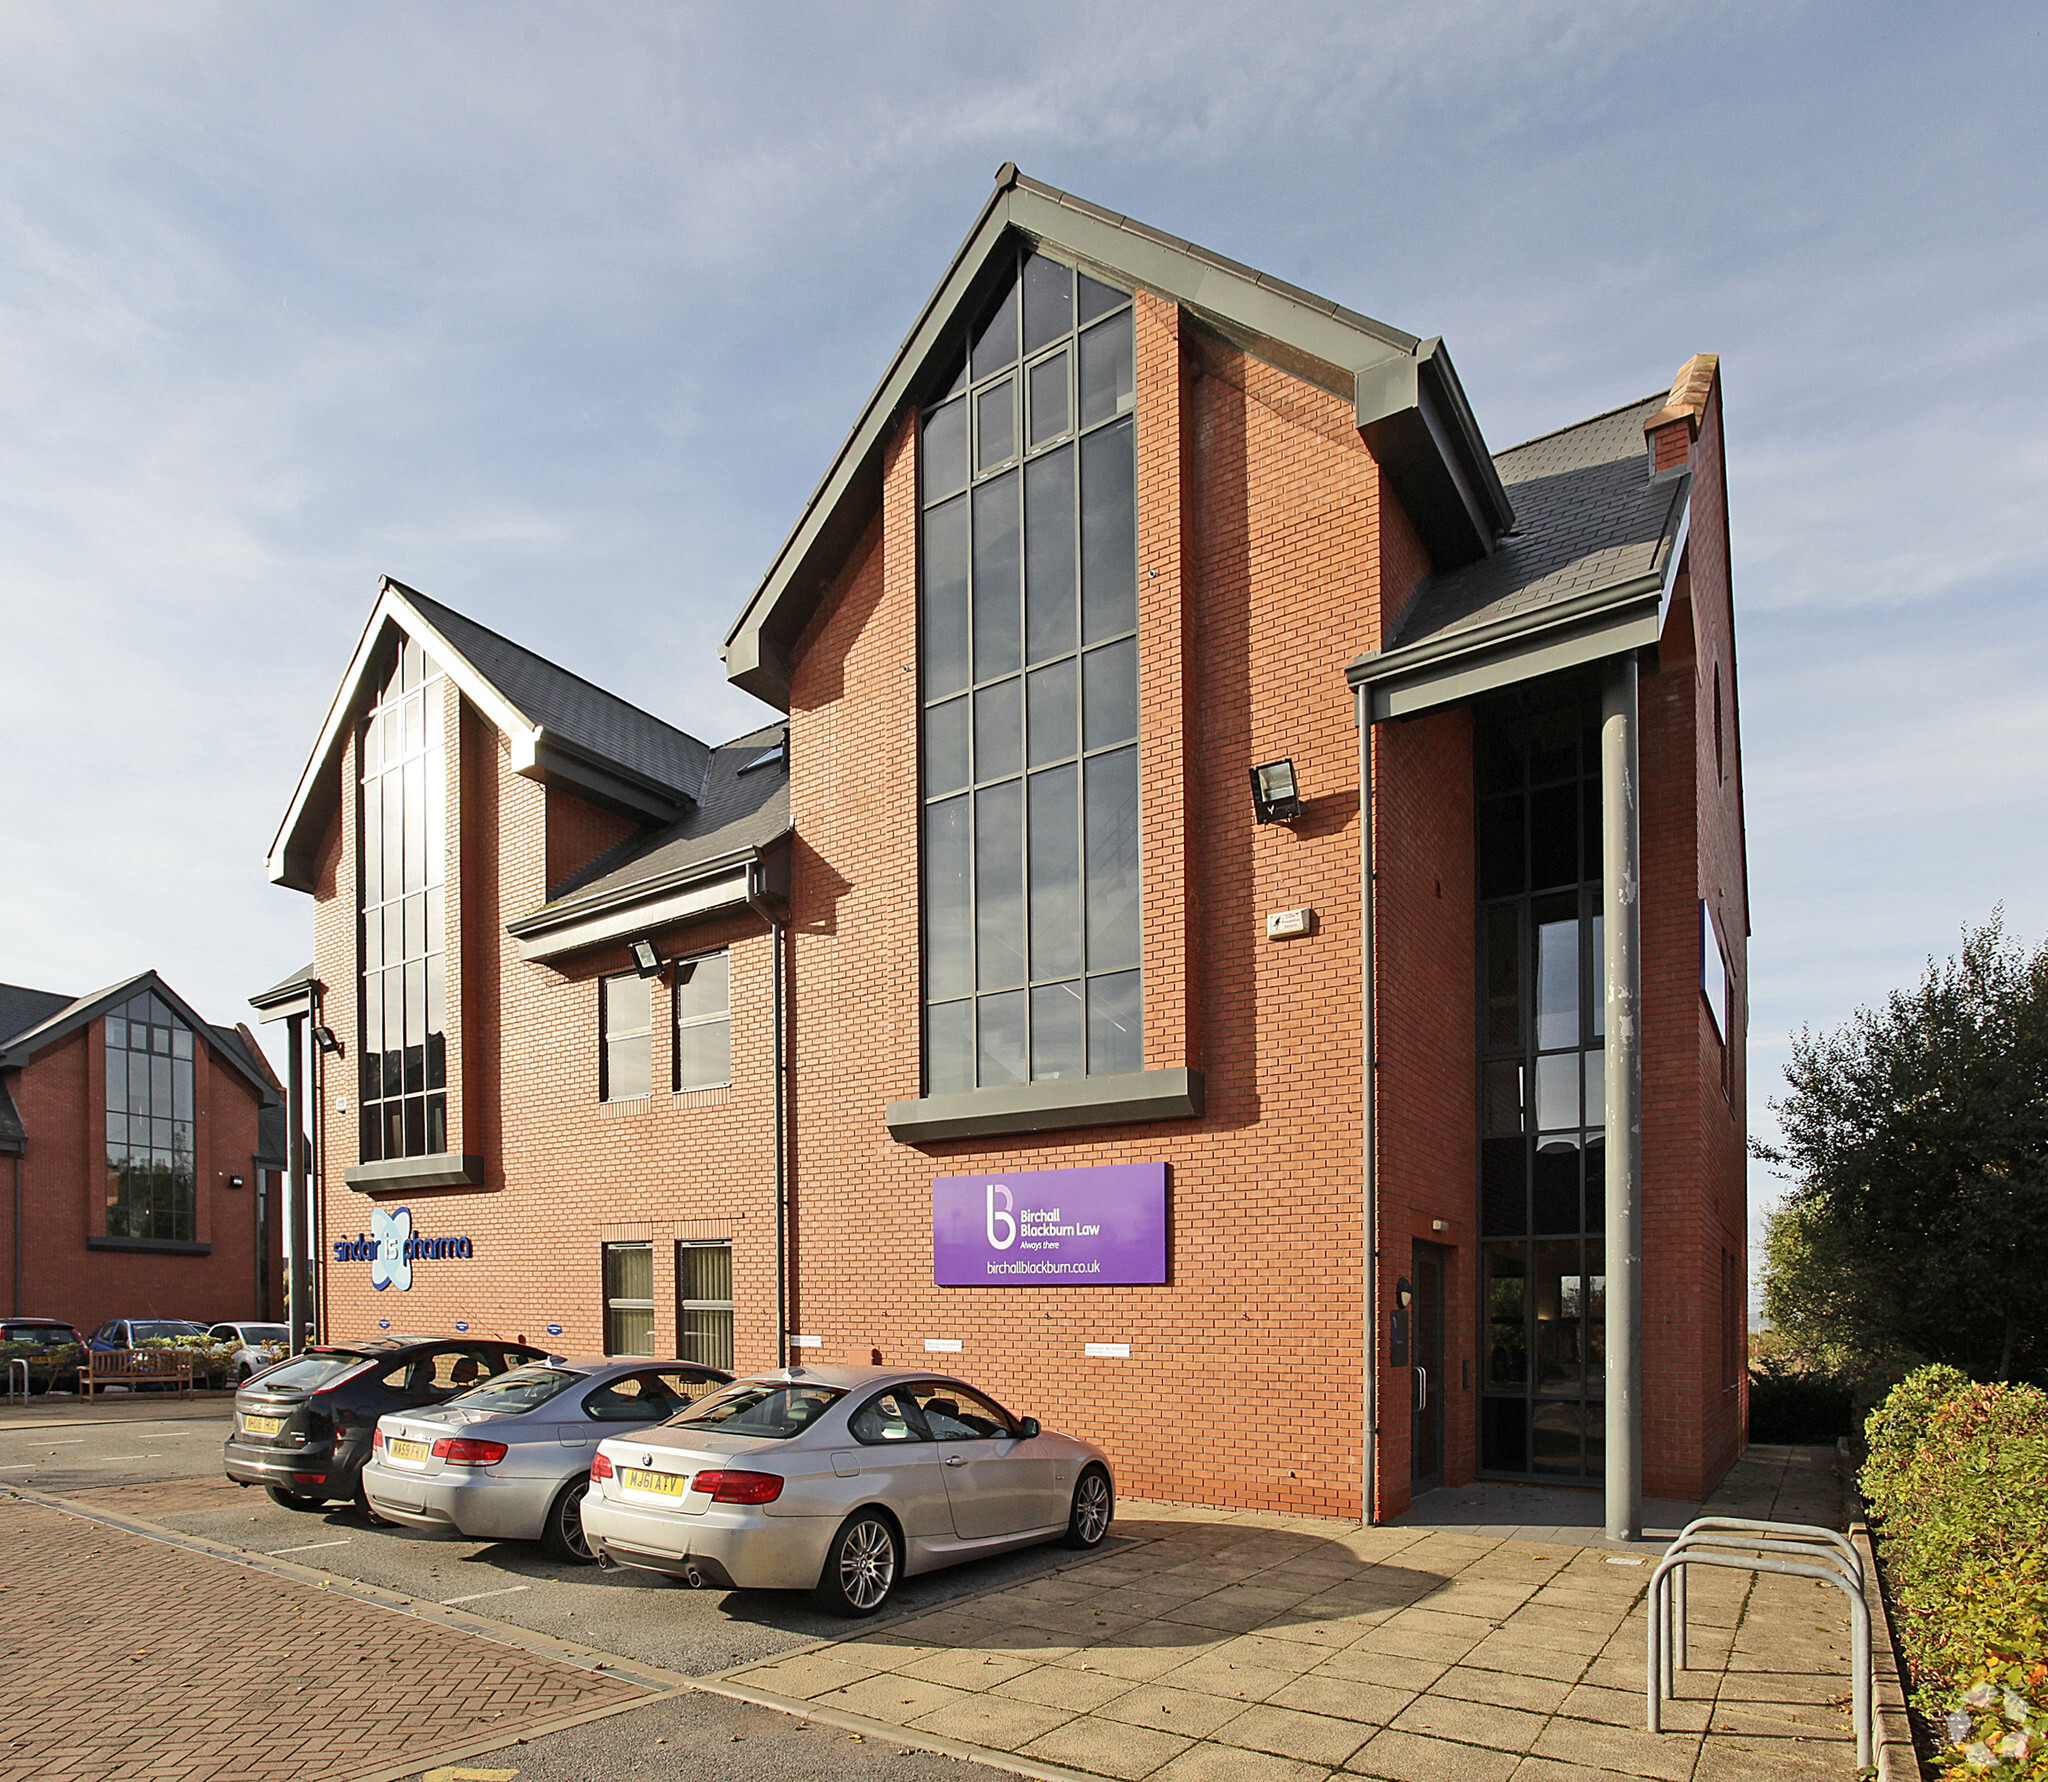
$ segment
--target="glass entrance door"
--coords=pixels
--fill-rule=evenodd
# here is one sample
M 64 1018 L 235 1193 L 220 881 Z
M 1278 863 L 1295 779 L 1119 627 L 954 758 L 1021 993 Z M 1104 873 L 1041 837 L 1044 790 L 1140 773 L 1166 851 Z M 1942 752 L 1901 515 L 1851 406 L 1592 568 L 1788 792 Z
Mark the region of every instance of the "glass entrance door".
M 1444 1252 L 1438 1246 L 1417 1241 L 1414 1247 L 1414 1301 L 1412 1309 L 1413 1381 L 1411 1392 L 1411 1444 L 1413 1489 L 1417 1492 L 1437 1488 L 1443 1481 L 1443 1362 Z

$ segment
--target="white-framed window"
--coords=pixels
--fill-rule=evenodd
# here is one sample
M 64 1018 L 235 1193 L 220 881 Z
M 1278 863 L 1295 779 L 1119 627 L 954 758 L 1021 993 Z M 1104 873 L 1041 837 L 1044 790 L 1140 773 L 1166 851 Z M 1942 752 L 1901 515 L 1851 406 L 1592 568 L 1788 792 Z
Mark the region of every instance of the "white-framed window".
M 1701 986 L 1714 1022 L 1717 1035 L 1725 1047 L 1731 1039 L 1732 975 L 1719 934 L 1718 924 L 1707 901 L 1700 902 L 1700 938 Z
M 652 1000 L 650 980 L 634 972 L 605 977 L 600 984 L 600 1097 L 608 1102 L 645 1098 L 651 1093 L 651 1046 Z
M 679 1354 L 682 1359 L 730 1371 L 734 1365 L 734 1318 L 732 1248 L 729 1240 L 679 1240 L 676 1248 Z
M 728 952 L 720 951 L 674 962 L 672 1088 L 677 1092 L 725 1086 L 730 1082 L 730 973 Z
M 605 1353 L 612 1356 L 651 1356 L 653 1352 L 653 1286 L 651 1241 L 607 1242 L 603 1247 L 605 1306 Z

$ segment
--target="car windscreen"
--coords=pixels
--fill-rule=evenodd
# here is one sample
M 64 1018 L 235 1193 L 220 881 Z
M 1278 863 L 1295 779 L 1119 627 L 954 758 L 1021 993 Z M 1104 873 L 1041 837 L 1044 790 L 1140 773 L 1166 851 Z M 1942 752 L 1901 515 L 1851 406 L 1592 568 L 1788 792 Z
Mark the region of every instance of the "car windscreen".
M 537 1366 L 518 1367 L 450 1400 L 465 1411 L 516 1414 L 537 1408 L 589 1376 L 577 1372 Z
M 130 1326 L 133 1341 L 139 1342 L 205 1335 L 204 1327 L 192 1322 L 180 1320 L 133 1320 Z
M 280 1388 L 314 1391 L 333 1383 L 346 1374 L 366 1365 L 364 1358 L 348 1355 L 306 1354 L 275 1367 L 260 1376 L 260 1385 L 265 1391 Z
M 821 1385 L 782 1385 L 743 1381 L 698 1400 L 687 1410 L 670 1419 L 668 1426 L 698 1430 L 714 1429 L 722 1434 L 784 1440 L 798 1434 L 815 1422 L 843 1393 L 838 1389 Z

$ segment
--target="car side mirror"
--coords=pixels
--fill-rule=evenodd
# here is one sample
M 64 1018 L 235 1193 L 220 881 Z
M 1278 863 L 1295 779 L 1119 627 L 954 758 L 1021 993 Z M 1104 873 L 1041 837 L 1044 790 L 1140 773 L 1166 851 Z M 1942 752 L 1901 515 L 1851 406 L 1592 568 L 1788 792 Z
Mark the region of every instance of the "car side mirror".
M 1023 1417 L 1019 1423 L 1019 1433 L 1020 1439 L 1032 1439 L 1041 1434 L 1041 1427 L 1037 1419 L 1030 1417 Z

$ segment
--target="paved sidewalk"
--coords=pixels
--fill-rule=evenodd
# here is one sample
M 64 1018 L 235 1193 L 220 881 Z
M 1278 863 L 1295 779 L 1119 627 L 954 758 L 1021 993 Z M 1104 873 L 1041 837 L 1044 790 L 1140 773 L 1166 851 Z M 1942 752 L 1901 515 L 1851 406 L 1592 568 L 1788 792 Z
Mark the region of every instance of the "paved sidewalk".
M 1697 1782 L 1852 1776 L 1846 1616 L 1822 1585 L 1711 1572 L 1692 1583 L 1692 1663 L 1659 1737 L 1643 1733 L 1646 1594 L 1652 1554 L 1606 1547 L 1581 1528 L 1564 1540 L 1440 1527 L 1382 1527 L 1126 1503 L 1116 1531 L 1136 1544 L 1052 1576 L 714 1679 L 707 1686 L 849 1727 L 894 1727 L 1027 1774 L 1183 1782 L 1319 1782 L 1338 1773 L 1409 1782 L 1613 1782 L 1616 1776 Z M 1770 1504 L 1801 1520 L 1836 1521 L 1812 1450 L 1756 1451 L 1713 1502 L 1740 1514 Z
M 0 1546 L 7 1552 L 0 1615 L 0 1782 L 286 1782 L 320 1782 L 430 1763 L 436 1755 L 656 1696 L 649 1687 L 359 1601 L 276 1563 L 262 1571 L 0 1493 Z

